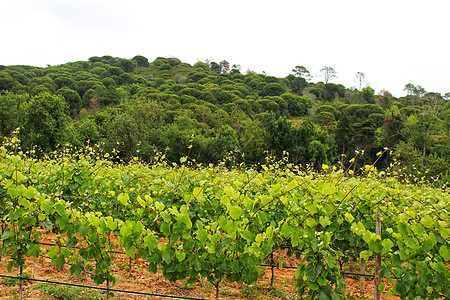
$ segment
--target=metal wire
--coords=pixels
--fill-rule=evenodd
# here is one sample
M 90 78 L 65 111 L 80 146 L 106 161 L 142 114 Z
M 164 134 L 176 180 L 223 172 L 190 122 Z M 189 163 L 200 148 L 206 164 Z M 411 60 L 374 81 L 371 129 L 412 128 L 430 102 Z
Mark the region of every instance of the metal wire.
M 23 280 L 40 282 L 54 284 L 70 286 L 84 288 L 100 290 L 110 292 L 117 292 L 130 294 L 134 294 L 152 296 L 170 298 L 180 299 L 193 300 L 209 300 L 206 298 L 201 298 L 189 297 L 169 295 L 152 293 L 133 291 L 117 289 L 108 288 L 91 286 L 87 285 L 84 285 L 69 283 L 60 282 L 56 281 L 40 279 L 31 278 L 5 275 L 0 274 L 0 277 L 19 279 L 23 279 Z

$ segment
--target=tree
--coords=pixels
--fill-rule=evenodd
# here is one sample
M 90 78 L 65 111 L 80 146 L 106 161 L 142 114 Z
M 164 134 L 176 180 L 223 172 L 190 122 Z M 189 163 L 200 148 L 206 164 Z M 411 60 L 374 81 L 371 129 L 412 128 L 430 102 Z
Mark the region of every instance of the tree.
M 325 83 L 328 83 L 331 78 L 335 78 L 337 77 L 337 73 L 332 67 L 324 66 L 320 71 L 320 72 L 324 78 Z
M 147 67 L 149 66 L 149 62 L 147 58 L 143 56 L 139 55 L 138 55 L 134 57 L 133 56 L 132 61 L 135 61 L 138 67 Z
M 232 68 L 230 72 L 230 74 L 241 74 L 241 66 L 238 64 L 233 64 Z
M 10 136 L 14 130 L 20 126 L 22 122 L 22 115 L 23 107 L 29 99 L 29 94 L 17 95 L 10 92 L 6 92 L 5 94 L 0 94 L 0 138 L 6 136 Z
M 61 96 L 57 95 L 53 95 L 47 92 L 43 92 L 33 97 L 28 104 L 26 108 L 25 119 L 23 127 L 23 140 L 26 148 L 30 148 L 35 145 L 45 152 L 53 151 L 58 143 L 64 142 L 65 131 L 68 120 L 68 108 L 65 99 Z
M 134 65 L 131 60 L 125 59 L 119 59 L 118 62 L 118 66 L 123 70 L 128 73 L 130 73 L 134 71 Z
M 327 164 L 328 162 L 326 154 L 326 151 L 324 146 L 320 141 L 314 140 L 308 146 L 308 155 L 309 159 L 313 166 L 316 170 L 320 170 L 322 164 Z
M 70 114 L 72 118 L 76 117 L 80 108 L 81 108 L 81 98 L 77 92 L 67 87 L 63 87 L 55 92 L 59 95 L 63 96 L 65 99 L 69 107 Z
M 220 63 L 219 61 L 219 73 L 228 73 L 230 69 L 230 65 L 228 61 L 224 60 L 223 59 Z
M 216 130 L 215 137 L 211 141 L 209 145 L 208 150 L 209 156 L 212 162 L 216 162 L 222 160 L 226 154 L 235 150 L 239 149 L 239 143 L 237 134 L 235 130 L 228 125 L 224 125 Z
M 403 90 L 407 92 L 407 96 L 406 100 L 408 106 L 409 103 L 409 99 L 411 94 L 412 95 L 415 88 L 413 84 L 411 83 L 407 83 L 409 84 L 406 84 Z
M 244 125 L 240 133 L 240 139 L 241 150 L 244 155 L 244 160 L 246 164 L 252 164 L 263 163 L 265 156 L 264 152 L 267 148 L 267 133 L 261 126 L 260 122 L 256 120 L 248 120 Z
M 215 62 L 211 62 L 210 65 L 210 69 L 214 72 L 218 74 L 220 74 L 221 70 L 220 65 Z
M 438 138 L 443 122 L 443 121 L 440 117 L 443 112 L 447 110 L 450 106 L 447 100 L 438 93 L 427 93 L 424 97 L 420 98 L 420 102 L 415 113 L 408 116 L 405 123 L 406 127 L 404 131 L 404 134 L 409 142 L 415 145 L 418 151 L 421 152 L 423 160 L 422 163 L 424 166 L 427 162 L 427 155 L 430 151 L 430 149 Z M 413 88 L 417 96 L 425 90 L 419 86 Z
M 375 102 L 374 97 L 375 93 L 374 89 L 369 86 L 364 88 L 363 88 L 361 92 L 362 95 L 364 100 L 368 103 L 371 104 L 375 104 Z
M 362 82 L 365 78 L 365 74 L 361 72 L 357 72 L 355 76 L 356 76 L 359 82 L 359 89 L 361 92 L 362 86 Z
M 309 71 L 303 66 L 297 66 L 292 70 L 296 76 L 303 78 L 307 81 L 309 81 L 311 79 L 311 75 Z
M 282 85 L 278 83 L 270 83 L 266 85 L 263 90 L 263 96 L 278 96 L 286 92 Z

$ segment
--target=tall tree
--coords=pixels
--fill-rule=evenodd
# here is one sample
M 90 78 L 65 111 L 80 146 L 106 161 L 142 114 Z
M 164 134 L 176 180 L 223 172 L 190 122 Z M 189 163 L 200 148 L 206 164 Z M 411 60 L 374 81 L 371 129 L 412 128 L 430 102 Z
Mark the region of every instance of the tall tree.
M 133 56 L 132 61 L 136 62 L 137 66 L 140 67 L 147 67 L 149 66 L 149 62 L 147 58 L 143 56 L 139 55 L 138 55 L 134 57 Z
M 361 92 L 362 86 L 362 82 L 365 78 L 365 74 L 361 72 L 357 72 L 355 76 L 356 76 L 359 82 L 359 89 Z
M 65 100 L 62 96 L 53 95 L 47 92 L 43 92 L 33 97 L 27 105 L 23 129 L 23 140 L 26 148 L 30 148 L 35 145 L 45 152 L 48 152 L 54 150 L 57 144 L 64 142 L 66 126 L 68 122 L 68 106 Z
M 408 105 L 409 103 L 410 97 L 414 92 L 415 87 L 414 86 L 412 83 L 407 83 L 409 84 L 406 84 L 403 90 L 407 92 L 406 104 Z
M 334 68 L 326 66 L 320 70 L 320 72 L 324 79 L 325 83 L 328 83 L 330 79 L 335 78 L 337 77 L 337 73 Z
M 224 60 L 223 59 L 220 63 L 219 61 L 219 73 L 228 73 L 230 69 L 230 65 L 228 61 Z
M 311 75 L 309 71 L 303 66 L 297 66 L 292 70 L 294 74 L 295 75 L 299 77 L 303 78 L 308 81 L 311 79 Z

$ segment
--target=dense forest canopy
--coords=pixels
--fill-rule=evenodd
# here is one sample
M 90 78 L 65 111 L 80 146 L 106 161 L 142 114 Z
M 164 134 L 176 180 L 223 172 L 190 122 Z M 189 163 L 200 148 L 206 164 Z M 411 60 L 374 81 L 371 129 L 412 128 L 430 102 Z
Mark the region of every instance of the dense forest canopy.
M 191 65 L 174 58 L 159 57 L 150 63 L 146 57 L 138 55 L 130 59 L 105 56 L 43 68 L 28 66 L 0 66 L 0 137 L 18 136 L 22 149 L 38 156 L 66 145 L 81 147 L 88 144 L 99 144 L 104 151 L 117 153 L 124 161 L 136 157 L 151 162 L 156 152 L 163 153 L 169 161 L 176 162 L 186 156 L 198 163 L 215 163 L 225 160 L 252 165 L 264 163 L 268 157 L 287 160 L 291 163 L 321 169 L 323 165 L 333 164 L 345 167 L 352 163 L 355 169 L 378 159 L 378 154 L 388 148 L 387 155 L 377 162 L 380 168 L 399 161 L 398 171 L 417 179 L 426 179 L 445 184 L 450 178 L 450 96 L 427 91 L 419 85 L 405 84 L 406 97 L 395 98 L 387 90 L 377 94 L 370 86 L 362 87 L 363 73 L 359 72 L 355 75 L 359 82 L 359 89 L 332 83 L 337 72 L 331 67 L 322 68 L 323 82 L 312 83 L 310 73 L 304 66 L 296 66 L 285 79 L 249 71 L 243 74 L 239 65 L 231 65 L 225 60 L 218 62 L 204 61 Z

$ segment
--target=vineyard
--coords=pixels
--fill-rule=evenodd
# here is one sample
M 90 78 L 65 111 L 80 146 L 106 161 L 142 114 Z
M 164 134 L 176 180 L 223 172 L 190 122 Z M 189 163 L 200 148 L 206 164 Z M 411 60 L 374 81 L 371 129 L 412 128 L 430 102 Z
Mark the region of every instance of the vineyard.
M 115 279 L 112 269 L 112 256 L 119 246 L 131 258 L 144 260 L 150 272 L 162 271 L 163 276 L 170 281 L 183 280 L 192 284 L 204 277 L 216 287 L 216 298 L 220 295 L 219 284 L 223 281 L 250 284 L 255 283 L 263 273 L 261 267 L 274 252 L 281 249 L 300 260 L 294 276 L 299 295 L 308 299 L 344 299 L 346 283 L 341 274 L 343 266 L 351 259 L 381 260 L 375 275 L 381 292 L 386 287 L 382 281 L 393 285 L 391 293 L 403 299 L 437 299 L 450 298 L 450 194 L 446 191 L 430 187 L 425 183 L 405 184 L 390 170 L 380 171 L 370 164 L 356 174 L 324 165 L 322 173 L 304 171 L 287 163 L 269 161 L 259 169 L 245 169 L 199 165 L 185 157 L 177 164 L 167 164 L 162 156 L 156 156 L 151 164 L 143 164 L 137 159 L 125 164 L 112 154 L 103 153 L 90 147 L 76 151 L 63 150 L 43 159 L 35 159 L 20 152 L 13 142 L 0 147 L 0 203 L 2 255 L 10 257 L 8 269 L 23 267 L 27 257 L 37 257 L 47 250 L 54 266 L 60 269 L 70 265 L 70 273 L 79 276 L 87 271 L 96 284 L 114 285 Z M 57 243 L 50 248 L 41 244 L 44 232 L 56 234 Z M 377 233 L 375 218 L 378 214 L 383 231 Z

